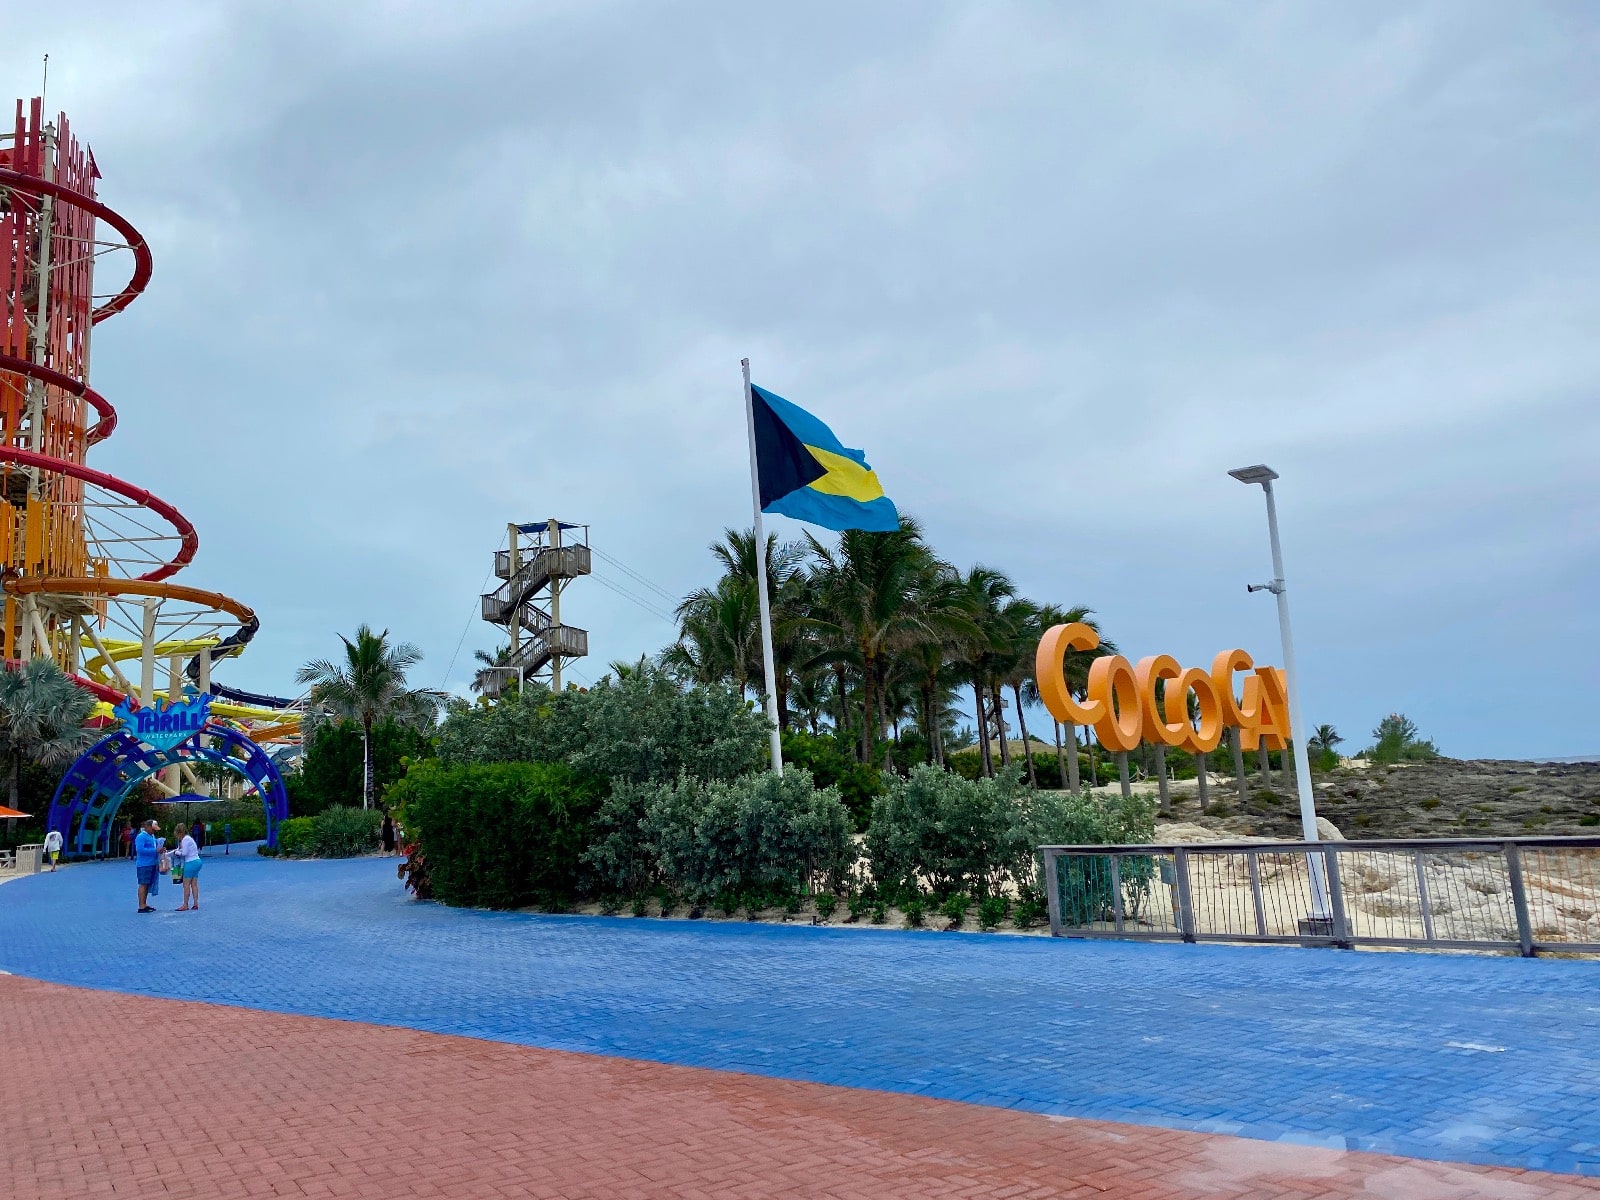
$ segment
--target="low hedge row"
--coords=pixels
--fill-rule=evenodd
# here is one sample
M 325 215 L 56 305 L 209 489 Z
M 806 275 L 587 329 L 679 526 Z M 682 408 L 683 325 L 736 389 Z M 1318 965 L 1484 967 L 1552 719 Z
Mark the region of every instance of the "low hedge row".
M 381 811 L 334 805 L 311 817 L 291 817 L 279 823 L 277 853 L 284 856 L 307 856 L 329 858 L 354 857 L 377 850 L 382 816 Z
M 655 896 L 725 909 L 797 906 L 805 895 L 849 898 L 852 904 L 901 905 L 910 914 L 959 900 L 1004 914 L 1014 900 L 1037 910 L 1042 904 L 1036 847 L 1042 844 L 1137 842 L 1153 837 L 1153 801 L 1029 790 L 1013 768 L 992 779 L 971 780 L 934 766 L 915 767 L 908 777 L 885 775 L 863 839 L 852 837 L 853 819 L 836 786 L 819 788 L 804 768 L 706 782 L 683 775 L 671 782 L 606 782 L 561 764 L 508 763 L 448 765 L 434 761 L 417 764 L 388 793 L 412 839 L 401 875 L 418 895 L 454 904 L 496 908 L 559 907 L 588 898 Z

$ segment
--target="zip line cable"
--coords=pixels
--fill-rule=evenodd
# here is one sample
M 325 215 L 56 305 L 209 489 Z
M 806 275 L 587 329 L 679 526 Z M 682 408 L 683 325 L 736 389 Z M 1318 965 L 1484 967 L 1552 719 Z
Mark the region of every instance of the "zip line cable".
M 482 600 L 475 602 L 451 659 L 441 683 L 441 690 L 445 690 L 449 676 L 458 657 L 466 637 L 472 626 L 474 618 L 478 616 Z M 494 572 L 494 554 L 498 552 L 498 541 L 490 556 L 491 565 L 482 582 L 478 591 L 483 592 Z
M 632 569 L 618 559 L 599 549 L 591 547 L 592 552 L 610 564 L 669 601 L 675 606 L 681 598 Z
M 670 623 L 675 623 L 676 619 L 612 580 L 598 574 L 591 573 L 590 578 L 612 592 L 629 600 L 642 609 L 658 619 Z

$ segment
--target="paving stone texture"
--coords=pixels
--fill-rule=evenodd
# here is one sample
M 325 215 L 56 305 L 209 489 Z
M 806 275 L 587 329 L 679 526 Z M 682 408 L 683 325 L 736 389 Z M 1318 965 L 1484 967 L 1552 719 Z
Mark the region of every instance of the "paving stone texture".
M 133 915 L 131 868 L 123 864 L 82 865 L 0 889 L 0 969 L 56 983 L 375 1024 L 551 1049 L 862 1089 L 1044 1114 L 1225 1134 L 1296 1144 L 1600 1176 L 1600 963 L 1483 957 L 1098 943 L 990 936 L 462 912 L 407 901 L 393 877 L 393 860 L 302 863 L 210 857 L 201 913 Z M 117 1062 L 115 1027 L 100 1022 L 91 1036 L 95 1055 Z M 153 1111 L 170 1112 L 177 1096 L 166 1072 L 149 1099 Z
M 0 1106 L 9 1118 L 0 1147 L 0 1195 L 55 1200 L 100 1196 L 208 1200 L 213 1197 L 496 1198 L 825 1197 L 865 1200 L 889 1197 L 994 1200 L 1057 1197 L 1145 1200 L 1257 1197 L 1266 1200 L 1329 1200 L 1359 1196 L 1409 1200 L 1575 1200 L 1600 1194 L 1600 1184 L 1575 1177 L 1408 1160 L 1168 1130 L 1055 1118 L 915 1097 L 545 1050 L 382 1027 L 76 989 L 0 977 L 7 1070 L 0 1072 Z

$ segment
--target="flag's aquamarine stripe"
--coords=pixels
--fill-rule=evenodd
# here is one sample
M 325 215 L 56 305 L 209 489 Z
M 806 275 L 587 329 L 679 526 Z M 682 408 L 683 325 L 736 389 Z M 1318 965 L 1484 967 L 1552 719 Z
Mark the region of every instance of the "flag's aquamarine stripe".
M 842 496 L 832 495 L 805 486 L 768 505 L 764 511 L 783 515 L 836 531 L 855 529 L 878 532 L 893 532 L 899 528 L 898 513 L 893 503 L 885 496 L 865 503 Z

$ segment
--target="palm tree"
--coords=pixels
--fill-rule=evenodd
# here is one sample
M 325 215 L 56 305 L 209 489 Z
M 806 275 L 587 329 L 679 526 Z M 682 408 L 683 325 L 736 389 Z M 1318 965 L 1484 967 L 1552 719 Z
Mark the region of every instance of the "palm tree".
M 363 808 L 370 808 L 372 779 L 371 736 L 373 726 L 382 719 L 422 729 L 431 727 L 446 696 L 438 690 L 408 688 L 406 673 L 422 659 L 421 649 L 410 643 L 390 644 L 388 630 L 375 634 L 365 622 L 358 627 L 354 640 L 340 636 L 346 650 L 342 666 L 328 660 L 315 660 L 298 669 L 297 682 L 311 685 L 310 700 L 339 718 L 360 723 L 363 733 Z
M 836 547 L 825 546 L 808 534 L 806 539 L 819 564 L 815 570 L 818 602 L 805 625 L 827 647 L 823 656 L 856 667 L 861 684 L 862 762 L 874 762 L 878 736 L 888 724 L 886 703 L 890 673 L 897 660 L 919 644 L 959 634 L 971 624 L 955 596 L 943 592 L 919 593 L 918 583 L 937 561 L 922 539 L 920 525 L 903 515 L 895 532 L 843 531 Z
M 1089 670 L 1095 658 L 1119 652 L 1116 643 L 1103 637 L 1095 650 L 1075 650 L 1064 655 L 1063 670 L 1068 690 L 1081 700 L 1086 693 Z M 1041 633 L 1058 624 L 1082 623 L 1099 632 L 1100 626 L 1093 618 L 1093 610 L 1085 606 L 1075 606 L 1063 609 L 1048 604 L 1039 610 L 1038 627 Z M 1059 733 L 1060 725 L 1054 722 L 1057 726 L 1058 767 L 1061 772 L 1063 785 L 1073 790 L 1078 788 L 1077 727 L 1074 723 L 1067 726 L 1065 740 L 1071 751 L 1064 751 Z M 1024 697 L 1032 704 L 1040 703 L 1037 681 L 1030 678 L 1024 685 Z M 1086 728 L 1085 743 L 1089 751 L 1092 771 L 1094 764 L 1093 743 Z
M 8 769 L 8 805 L 15 810 L 19 801 L 21 765 L 26 760 L 46 766 L 58 766 L 71 760 L 94 740 L 95 732 L 83 727 L 94 706 L 94 697 L 74 683 L 53 661 L 40 657 L 0 674 L 0 749 L 5 753 Z
M 482 693 L 495 680 L 507 674 L 511 655 L 511 649 L 509 644 L 498 649 L 492 654 L 480 649 L 474 652 L 475 660 L 481 664 L 480 668 L 476 671 L 470 686 L 472 691 Z
M 1002 627 L 1004 606 L 1015 597 L 1015 587 L 1007 576 L 980 564 L 973 567 L 960 578 L 963 602 L 973 633 L 962 644 L 961 659 L 974 696 L 982 770 L 985 775 L 993 775 L 994 765 L 990 744 L 991 716 L 988 695 L 994 673 L 996 643 Z M 1009 753 L 1002 740 L 1001 761 L 1008 761 Z
M 1330 724 L 1323 724 L 1316 727 L 1307 743 L 1308 749 L 1319 752 L 1323 750 L 1332 751 L 1345 740 L 1338 733 L 1335 727 Z

